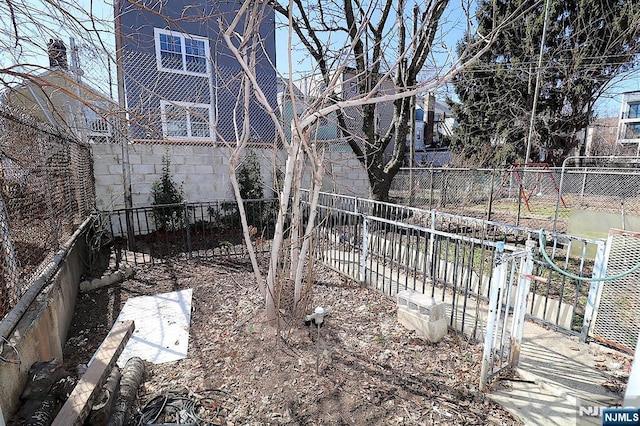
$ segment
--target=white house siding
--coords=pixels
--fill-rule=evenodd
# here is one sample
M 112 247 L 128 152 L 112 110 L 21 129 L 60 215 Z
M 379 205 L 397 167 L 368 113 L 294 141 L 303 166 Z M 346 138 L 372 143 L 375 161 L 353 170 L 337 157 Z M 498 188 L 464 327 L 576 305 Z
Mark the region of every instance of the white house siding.
M 229 177 L 229 150 L 223 147 L 165 144 L 129 144 L 133 207 L 149 206 L 153 203 L 152 190 L 153 183 L 161 177 L 163 165 L 163 156 L 168 155 L 171 163 L 170 172 L 174 182 L 182 186 L 185 200 L 189 202 L 199 202 L 233 198 Z M 93 154 L 97 209 L 103 210 L 124 208 L 122 162 L 122 147 L 118 144 L 94 144 L 92 148 Z M 367 196 L 369 189 L 367 177 L 364 169 L 351 152 L 329 152 L 325 155 L 327 167 L 322 190 L 362 197 Z M 273 196 L 273 151 L 266 149 L 255 149 L 261 164 L 261 174 L 265 184 L 265 197 Z M 280 151 L 278 164 L 283 167 L 285 158 L 284 153 Z M 306 174 L 303 186 L 307 187 L 310 176 Z

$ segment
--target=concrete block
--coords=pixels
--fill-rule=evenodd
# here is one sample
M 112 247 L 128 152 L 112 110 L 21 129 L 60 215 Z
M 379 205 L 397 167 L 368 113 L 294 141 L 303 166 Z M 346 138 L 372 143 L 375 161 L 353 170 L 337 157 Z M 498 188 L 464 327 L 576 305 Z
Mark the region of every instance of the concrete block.
M 407 290 L 397 293 L 398 309 L 405 309 L 409 311 L 414 311 L 429 318 L 429 320 L 438 320 L 446 317 L 446 306 L 444 302 L 439 302 L 433 298 L 422 293 L 409 290 Z
M 408 329 L 411 330 L 415 330 L 417 335 L 433 343 L 440 341 L 447 333 L 448 329 L 447 319 L 444 317 L 438 320 L 430 321 L 423 316 L 414 312 L 402 309 L 398 309 L 398 322 Z
M 122 175 L 98 175 L 94 176 L 96 188 L 97 188 L 96 192 L 98 192 L 98 188 L 104 187 L 107 188 L 114 186 L 121 186 L 123 181 Z
M 109 171 L 108 172 L 109 174 L 121 176 L 123 173 L 123 168 L 121 164 L 113 164 L 115 165 L 110 165 L 108 168 Z
M 200 175 L 207 175 L 211 174 L 213 170 L 211 165 L 199 165 L 197 164 L 190 167 L 190 173 Z
M 140 165 L 131 165 L 131 174 L 133 175 L 137 175 L 153 174 L 157 173 L 153 165 L 142 164 Z M 158 175 L 162 172 L 162 168 L 160 165 Z
M 183 155 L 176 155 L 174 154 L 170 159 L 171 164 L 172 166 L 185 165 L 190 163 L 187 161 L 187 157 Z
M 103 161 L 95 161 L 93 167 L 94 175 L 106 175 L 110 174 L 110 169 L 112 166 Z M 119 170 L 122 170 L 121 166 Z
M 142 156 L 137 154 L 132 155 L 130 152 L 129 159 L 129 163 L 132 164 L 142 164 Z
M 141 160 L 139 164 L 156 165 L 163 165 L 163 159 L 164 159 L 163 155 L 151 154 L 149 154 L 143 157 L 141 155 Z M 173 165 L 173 161 L 171 161 L 172 166 Z M 130 164 L 134 164 L 136 163 L 132 163 Z
M 446 314 L 446 304 L 438 301 L 433 298 L 411 290 L 402 291 L 397 294 L 397 302 L 398 310 L 397 312 L 398 322 L 410 330 L 415 330 L 418 335 L 434 343 L 442 339 L 447 332 L 448 328 L 448 324 Z

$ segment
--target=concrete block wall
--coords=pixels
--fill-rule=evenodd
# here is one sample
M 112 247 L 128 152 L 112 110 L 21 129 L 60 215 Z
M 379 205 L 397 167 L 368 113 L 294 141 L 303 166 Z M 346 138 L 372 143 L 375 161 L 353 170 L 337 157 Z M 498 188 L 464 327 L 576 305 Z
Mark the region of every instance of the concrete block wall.
M 349 152 L 328 152 L 325 156 L 326 171 L 322 189 L 326 192 L 331 192 L 343 195 L 353 196 L 363 198 L 369 197 L 369 184 L 366 171 L 362 165 L 357 159 L 353 153 Z
M 152 187 L 154 182 L 161 177 L 163 165 L 163 156 L 168 155 L 171 163 L 170 170 L 173 180 L 182 187 L 186 201 L 193 202 L 209 201 L 234 198 L 229 179 L 229 149 L 222 147 L 168 144 L 145 144 L 129 144 L 129 159 L 131 171 L 132 195 L 134 208 L 152 205 Z M 124 207 L 122 159 L 122 147 L 118 144 L 94 144 L 92 147 L 96 193 L 96 202 L 98 210 L 110 210 Z M 328 152 L 325 156 L 326 173 L 323 182 L 323 191 L 361 197 L 368 197 L 369 187 L 365 170 L 351 152 Z M 284 171 L 286 156 L 284 152 L 278 152 L 276 161 L 273 157 L 273 151 L 269 149 L 254 149 L 261 164 L 261 173 L 265 186 L 264 197 L 273 197 L 274 175 L 276 167 Z M 307 173 L 302 187 L 307 187 L 311 175 Z
M 170 162 L 170 173 L 175 183 L 182 186 L 186 200 L 190 202 L 232 198 L 228 167 L 228 150 L 224 148 L 203 146 L 156 144 L 129 144 L 129 153 L 133 206 L 150 206 L 153 202 L 152 191 L 153 183 L 161 177 L 163 166 L 163 156 L 168 155 Z M 124 208 L 122 158 L 121 146 L 114 144 L 97 144 L 93 146 L 94 172 L 96 187 L 97 209 L 106 210 Z

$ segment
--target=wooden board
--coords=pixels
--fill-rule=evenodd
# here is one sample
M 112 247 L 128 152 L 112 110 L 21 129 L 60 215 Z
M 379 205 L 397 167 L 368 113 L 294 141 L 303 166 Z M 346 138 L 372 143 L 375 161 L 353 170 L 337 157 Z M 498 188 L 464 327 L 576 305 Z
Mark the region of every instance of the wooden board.
M 114 326 L 96 353 L 90 365 L 74 389 L 72 393 L 54 420 L 52 426 L 82 425 L 89 414 L 93 401 L 99 392 L 135 327 L 133 321 L 125 321 Z

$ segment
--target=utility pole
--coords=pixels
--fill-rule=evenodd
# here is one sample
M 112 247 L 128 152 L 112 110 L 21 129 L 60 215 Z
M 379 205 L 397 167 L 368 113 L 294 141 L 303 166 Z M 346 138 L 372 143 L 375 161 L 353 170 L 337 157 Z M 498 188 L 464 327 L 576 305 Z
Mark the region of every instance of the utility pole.
M 415 192 L 414 177 L 414 170 L 413 172 L 415 157 L 415 149 L 416 127 L 416 95 L 411 95 L 410 104 L 410 157 L 409 165 L 410 169 L 410 205 L 413 205 Z M 416 46 L 417 24 L 419 9 L 416 3 L 413 8 L 413 38 L 412 36 L 413 49 L 414 55 L 416 51 Z
M 132 206 L 131 180 L 129 154 L 129 139 L 126 106 L 122 44 L 122 25 L 121 21 L 122 7 L 122 0 L 115 0 L 114 4 L 115 48 L 118 94 L 119 113 L 118 114 L 118 123 L 117 127 L 122 151 L 122 162 L 124 194 L 124 201 L 126 212 L 127 242 L 129 250 L 134 250 L 135 245 Z
M 530 156 L 536 112 L 541 80 L 541 75 L 542 61 L 546 37 L 548 17 L 549 7 L 550 0 L 546 0 L 544 12 L 543 30 L 540 47 L 538 61 L 536 80 L 534 95 L 527 142 L 525 161 L 525 167 L 530 160 Z
M 546 0 L 545 4 L 543 22 L 543 31 L 541 39 L 536 76 L 536 82 L 534 90 L 534 96 L 531 114 L 526 148 L 526 152 L 523 172 L 521 181 L 519 185 L 518 204 L 518 210 L 516 220 L 516 225 L 520 224 L 522 193 L 524 189 L 524 183 L 526 179 L 526 167 L 530 160 L 530 156 L 534 129 L 537 106 L 541 81 L 541 75 L 542 61 L 546 37 L 549 6 L 550 0 Z

